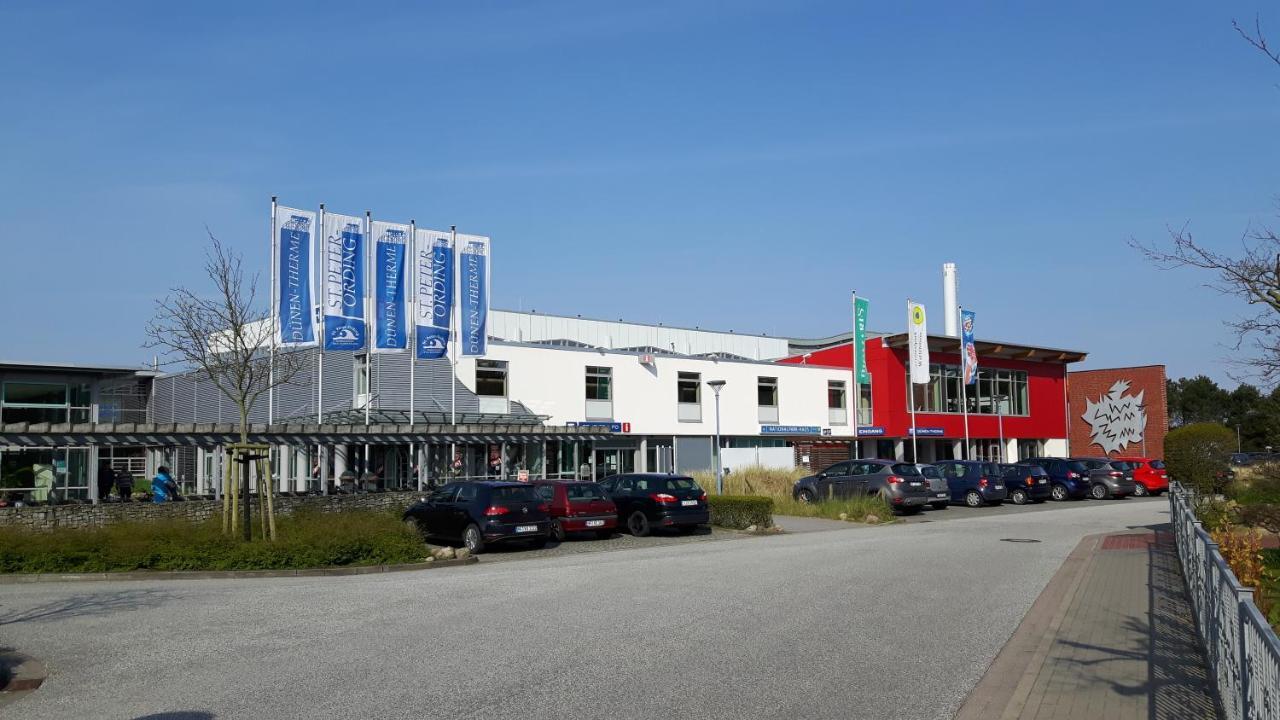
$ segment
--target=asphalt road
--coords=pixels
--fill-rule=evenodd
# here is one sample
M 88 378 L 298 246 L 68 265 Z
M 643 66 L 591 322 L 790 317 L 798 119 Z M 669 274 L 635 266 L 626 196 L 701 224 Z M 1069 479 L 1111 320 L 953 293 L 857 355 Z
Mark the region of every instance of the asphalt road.
M 1061 562 L 1084 535 L 1167 522 L 1166 501 L 1131 501 L 1001 509 L 1006 512 L 944 510 L 947 521 L 662 545 L 617 552 L 578 553 L 411 573 L 330 578 L 0 585 L 0 643 L 43 659 L 51 673 L 42 689 L 4 708 L 5 718 L 410 718 L 735 718 L 950 718 Z M 1040 543 L 1006 543 L 1010 537 L 1039 539 Z

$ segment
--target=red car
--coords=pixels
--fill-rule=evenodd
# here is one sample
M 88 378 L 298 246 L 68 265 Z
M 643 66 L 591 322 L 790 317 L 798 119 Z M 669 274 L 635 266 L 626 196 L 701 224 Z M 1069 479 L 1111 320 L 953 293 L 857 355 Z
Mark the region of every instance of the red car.
M 1125 462 L 1131 465 L 1135 482 L 1137 486 L 1135 496 L 1144 496 L 1148 495 L 1157 496 L 1164 492 L 1168 489 L 1168 480 L 1166 468 L 1162 460 L 1149 458 L 1135 457 L 1117 457 L 1112 460 Z
M 562 541 L 568 533 L 581 532 L 594 532 L 601 538 L 610 538 L 617 528 L 617 508 L 603 488 L 595 482 L 561 481 L 542 480 L 534 483 L 536 492 L 549 506 L 548 514 L 552 520 L 551 536 L 558 541 Z

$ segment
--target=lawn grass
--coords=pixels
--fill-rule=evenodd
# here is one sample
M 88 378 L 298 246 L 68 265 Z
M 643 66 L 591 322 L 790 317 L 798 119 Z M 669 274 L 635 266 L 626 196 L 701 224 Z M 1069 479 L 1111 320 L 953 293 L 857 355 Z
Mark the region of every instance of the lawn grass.
M 868 517 L 874 518 L 871 522 L 880 524 L 893 522 L 895 517 L 889 504 L 881 498 L 866 496 L 842 500 L 829 500 L 812 503 L 803 503 L 791 499 L 775 500 L 774 515 L 809 517 L 858 522 L 868 522 Z
M 152 523 L 123 523 L 88 529 L 57 529 L 43 533 L 0 528 L 0 573 L 51 573 L 116 572 L 138 570 L 238 570 L 287 569 L 408 563 L 423 560 L 428 551 L 421 537 L 401 522 L 400 512 L 368 511 L 329 513 L 301 511 L 277 519 L 279 539 L 273 542 L 258 539 L 248 542 L 222 534 L 218 518 L 201 524 L 178 520 Z
M 860 497 L 843 500 L 827 500 L 815 503 L 802 503 L 793 499 L 792 490 L 796 481 L 810 474 L 805 468 L 781 469 L 754 466 L 736 469 L 724 477 L 725 493 L 729 495 L 757 495 L 772 498 L 774 502 L 773 514 L 865 522 L 867 516 L 874 516 L 879 523 L 893 522 L 894 515 L 889 504 L 880 498 Z M 715 492 L 715 475 L 709 472 L 699 472 L 692 475 L 697 482 L 710 492 Z

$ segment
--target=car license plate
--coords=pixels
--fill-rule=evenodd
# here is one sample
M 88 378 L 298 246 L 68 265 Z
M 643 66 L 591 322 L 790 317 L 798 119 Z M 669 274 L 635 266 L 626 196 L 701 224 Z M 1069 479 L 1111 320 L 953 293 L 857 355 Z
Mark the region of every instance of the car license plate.
M 681 502 L 682 506 L 696 506 L 698 502 L 697 500 L 684 500 Z
M 917 487 L 921 486 L 922 483 L 918 481 L 909 481 L 909 486 L 913 487 Z
M 1002 484 L 997 484 L 994 486 L 996 490 L 1003 489 L 1006 487 Z
M 588 527 L 600 527 L 604 525 L 604 520 L 589 520 L 584 524 Z
M 515 528 L 517 533 L 523 533 L 536 532 L 539 528 L 535 525 L 520 525 Z
M 1038 484 L 1047 484 L 1048 482 L 1047 478 L 1041 478 L 1038 480 Z
M 936 497 L 939 498 L 946 498 L 948 497 L 948 493 L 944 492 L 938 492 L 940 493 L 936 493 Z

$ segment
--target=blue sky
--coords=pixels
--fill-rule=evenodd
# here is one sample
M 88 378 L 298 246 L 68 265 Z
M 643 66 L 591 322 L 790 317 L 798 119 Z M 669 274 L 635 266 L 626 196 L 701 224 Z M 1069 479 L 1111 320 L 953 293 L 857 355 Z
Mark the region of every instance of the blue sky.
M 1262 13 L 1280 44 L 1280 7 L 1237 3 L 552 3 L 357 4 L 23 3 L 0 6 L 3 160 L 0 164 L 0 293 L 6 310 L 0 358 L 133 364 L 149 358 L 141 333 L 156 298 L 174 284 L 199 285 L 206 226 L 265 270 L 269 195 L 295 206 L 328 208 L 493 236 L 494 306 L 795 336 L 820 336 L 847 329 L 849 289 L 871 298 L 874 329 L 903 329 L 908 295 L 940 309 L 942 262 L 959 263 L 962 303 L 978 312 L 979 336 L 1089 351 L 1088 367 L 1166 363 L 1172 377 L 1204 372 L 1223 381 L 1231 335 L 1223 325 L 1240 304 L 1204 288 L 1202 274 L 1154 269 L 1126 244 L 1129 239 L 1158 240 L 1185 222 L 1205 243 L 1230 250 L 1250 223 L 1268 223 L 1276 214 L 1280 70 L 1237 38 L 1229 22 Z

